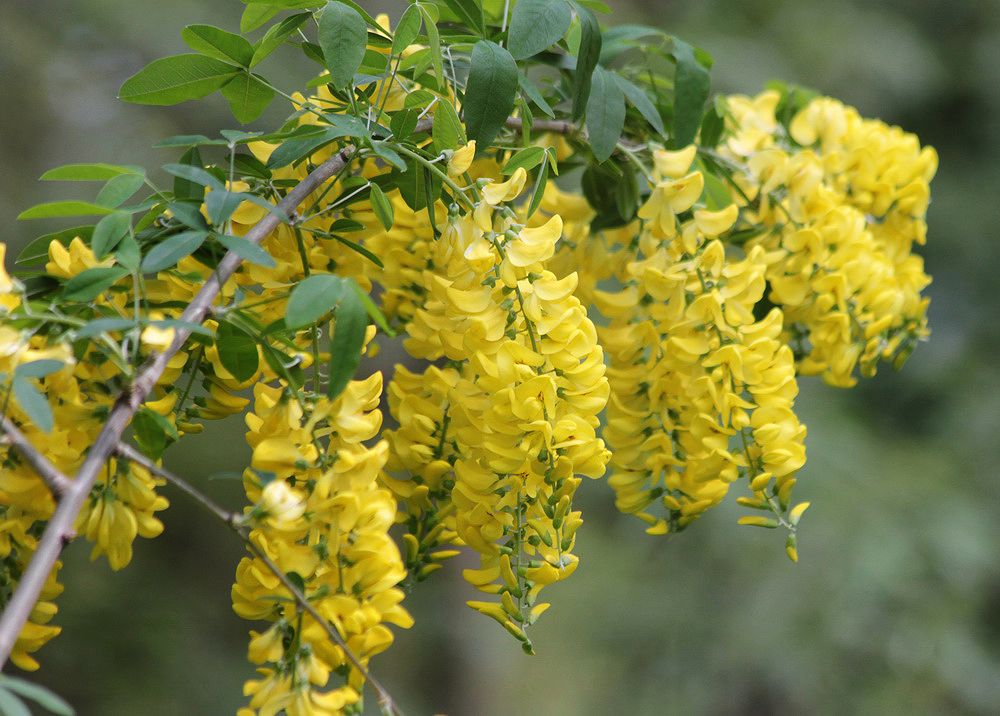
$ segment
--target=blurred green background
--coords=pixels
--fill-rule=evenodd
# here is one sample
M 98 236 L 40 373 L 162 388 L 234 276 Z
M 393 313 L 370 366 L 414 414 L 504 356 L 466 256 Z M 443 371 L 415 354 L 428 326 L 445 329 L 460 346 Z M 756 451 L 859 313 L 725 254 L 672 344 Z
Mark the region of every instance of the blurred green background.
M 810 429 L 808 466 L 801 473 L 797 495 L 814 503 L 803 523 L 798 566 L 786 561 L 779 534 L 735 526 L 736 510 L 724 506 L 672 541 L 645 537 L 637 522 L 614 516 L 606 484 L 586 483 L 581 498 L 587 522 L 579 537 L 580 570 L 567 583 L 552 588 L 553 607 L 534 632 L 538 656 L 528 658 L 495 624 L 462 606 L 469 595 L 456 561 L 407 600 L 417 622 L 373 668 L 411 714 L 882 714 L 996 714 L 1000 695 L 1000 489 L 995 473 L 1000 455 L 998 238 L 1000 75 L 1000 2 L 996 0 L 758 0 L 674 0 L 667 2 L 613 0 L 612 23 L 639 21 L 657 24 L 707 49 L 715 56 L 714 90 L 754 92 L 773 77 L 809 85 L 918 134 L 941 153 L 925 254 L 930 274 L 932 341 L 920 347 L 900 375 L 888 371 L 847 393 L 806 380 L 799 406 Z M 87 562 L 88 546 L 75 543 L 67 552 L 59 621 L 65 633 L 39 653 L 44 668 L 34 677 L 74 702 L 82 716 L 230 714 L 242 703 L 241 684 L 253 671 L 244 658 L 248 625 L 231 613 L 228 589 L 241 548 L 230 533 L 173 492 L 163 537 L 138 543 L 133 564 L 120 574 Z M 151 164 L 173 159 L 149 145 L 171 133 L 213 132 L 232 123 L 221 98 L 164 110 L 115 102 L 119 82 L 156 57 L 184 50 L 178 33 L 185 23 L 208 22 L 235 30 L 242 5 L 236 1 L 2 0 L 0 10 L 0 218 L 4 239 L 15 248 L 49 227 L 16 223 L 15 214 L 29 204 L 66 195 L 66 188 L 34 182 L 46 168 L 75 160 Z M 241 469 L 247 457 L 238 420 L 168 453 L 169 464 L 233 507 L 239 504 L 238 484 L 207 476 Z M 276 60 L 267 75 L 289 90 L 305 76 L 301 67 Z M 393 3 L 364 2 L 368 10 L 400 11 Z

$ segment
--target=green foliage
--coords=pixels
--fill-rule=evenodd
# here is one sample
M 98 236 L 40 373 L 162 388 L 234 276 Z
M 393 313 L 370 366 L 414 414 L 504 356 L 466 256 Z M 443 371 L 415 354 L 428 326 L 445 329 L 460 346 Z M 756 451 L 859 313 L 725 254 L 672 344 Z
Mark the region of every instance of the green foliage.
M 329 74 L 329 81 L 335 88 L 342 88 L 350 85 L 365 56 L 367 41 L 367 31 L 364 19 L 351 7 L 340 2 L 329 2 L 319 17 L 319 42 Z
M 218 59 L 198 54 L 184 54 L 156 60 L 124 83 L 119 93 L 120 99 L 137 104 L 168 105 L 204 97 L 221 88 L 239 72 L 236 67 Z
M 8 716 L 30 716 L 31 712 L 21 699 L 26 699 L 34 702 L 47 711 L 55 716 L 75 716 L 75 711 L 66 701 L 56 694 L 45 688 L 22 679 L 5 675 L 0 675 L 0 712 Z
M 625 118 L 625 97 L 621 87 L 615 80 L 613 73 L 598 66 L 593 73 L 589 99 L 587 103 L 586 124 L 592 150 L 596 159 L 602 162 L 608 159 L 613 152 L 623 130 Z
M 333 399 L 340 395 L 354 376 L 359 364 L 368 322 L 367 310 L 359 295 L 359 290 L 352 279 L 348 279 L 337 306 L 334 330 L 330 342 L 330 354 L 329 375 L 327 387 L 327 397 Z
M 697 57 L 693 47 L 674 37 L 672 54 L 676 62 L 674 81 L 674 115 L 672 144 L 677 147 L 685 146 L 693 141 L 700 126 L 709 92 L 709 73 Z
M 564 37 L 572 21 L 572 14 L 569 4 L 563 0 L 520 0 L 514 7 L 508 32 L 508 48 L 514 59 L 521 60 L 542 52 L 558 42 Z
M 463 108 L 464 118 L 469 137 L 477 142 L 478 147 L 486 148 L 490 145 L 513 110 L 518 83 L 517 65 L 508 51 L 491 41 L 484 40 L 476 43 L 471 54 L 471 66 Z

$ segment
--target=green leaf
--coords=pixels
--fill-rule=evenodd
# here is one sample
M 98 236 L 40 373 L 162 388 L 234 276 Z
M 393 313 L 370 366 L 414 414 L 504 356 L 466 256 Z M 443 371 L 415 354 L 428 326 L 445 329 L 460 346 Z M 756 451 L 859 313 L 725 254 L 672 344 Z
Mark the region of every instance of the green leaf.
M 156 60 L 124 82 L 119 92 L 119 98 L 127 102 L 154 105 L 170 105 L 201 98 L 219 89 L 238 72 L 236 67 L 216 59 L 198 54 L 182 54 Z
M 523 168 L 527 171 L 532 169 L 544 161 L 546 154 L 545 148 L 534 146 L 522 149 L 515 153 L 504 165 L 501 172 L 505 175 L 513 174 L 519 168 Z
M 216 345 L 222 365 L 241 383 L 250 379 L 258 372 L 260 359 L 256 341 L 249 335 L 229 323 L 221 323 L 218 328 L 216 340 Z
M 386 231 L 392 228 L 394 221 L 394 211 L 391 203 L 381 188 L 376 184 L 371 184 L 371 202 L 376 216 L 382 224 Z
M 335 240 L 353 250 L 371 261 L 380 268 L 384 268 L 384 265 L 380 258 L 368 249 L 361 245 L 345 238 L 336 233 L 332 233 L 336 228 L 331 226 L 331 232 L 324 232 L 312 231 L 313 234 L 322 238 Z
M 185 27 L 181 34 L 183 40 L 190 48 L 201 54 L 218 59 L 227 63 L 234 63 L 243 67 L 248 67 L 254 53 L 254 49 L 250 42 L 241 36 L 210 25 L 196 24 Z
M 113 266 L 111 267 L 98 267 L 86 270 L 74 276 L 68 280 L 63 289 L 63 297 L 68 300 L 84 302 L 92 301 L 129 272 L 121 266 Z
M 91 241 L 91 247 L 97 259 L 102 259 L 117 246 L 120 241 L 127 235 L 132 227 L 130 214 L 123 212 L 117 212 L 102 218 L 95 226 Z
M 635 215 L 638 205 L 638 199 L 639 189 L 635 171 L 630 167 L 625 166 L 623 179 L 617 183 L 615 189 L 615 204 L 618 212 L 622 219 L 629 222 Z
M 544 98 L 537 87 L 523 72 L 519 72 L 519 85 L 524 93 L 540 110 L 551 118 L 555 118 L 555 112 L 549 104 Z
M 155 148 L 189 147 L 194 148 L 200 146 L 227 146 L 227 141 L 220 139 L 210 139 L 202 135 L 174 135 L 158 142 L 152 146 Z
M 593 13 L 586 8 L 576 4 L 577 16 L 580 22 L 581 37 L 577 55 L 576 67 L 573 73 L 572 95 L 572 117 L 574 121 L 578 120 L 583 116 L 589 97 L 593 72 L 598 63 L 601 52 L 602 40 L 599 24 Z
M 610 157 L 622 133 L 625 117 L 625 99 L 621 88 L 615 81 L 612 73 L 598 65 L 593 74 L 591 90 L 587 105 L 586 122 L 590 144 L 596 158 L 602 162 Z
M 0 714 L 4 714 L 4 716 L 32 716 L 30 711 L 24 703 L 14 694 L 9 691 L 2 685 L 0 685 Z
M 510 115 L 515 103 L 518 81 L 518 72 L 516 64 L 509 52 L 491 41 L 481 40 L 472 48 L 471 67 L 463 107 L 465 122 L 470 139 L 476 140 L 479 152 L 488 149 Z
M 390 175 L 392 181 L 399 191 L 400 196 L 413 211 L 419 211 L 427 207 L 427 195 L 436 196 L 440 193 L 440 186 L 441 180 L 435 175 L 431 175 L 431 187 L 426 186 L 427 181 L 423 167 L 413 159 L 407 162 L 407 171 L 394 169 Z
M 658 111 L 644 90 L 617 73 L 613 73 L 614 79 L 628 100 L 660 135 L 665 135 L 665 127 Z
M 133 236 L 129 235 L 122 240 L 114 254 L 116 261 L 130 273 L 138 271 L 140 265 L 141 255 L 141 251 L 137 241 Z
M 528 58 L 550 47 L 563 38 L 572 21 L 570 6 L 563 0 L 519 0 L 513 9 L 508 35 L 507 47 L 513 57 L 518 60 Z
M 456 109 L 449 101 L 442 99 L 435 105 L 432 132 L 434 147 L 438 152 L 449 149 L 455 149 L 467 142 L 464 129 Z
M 419 4 L 418 6 L 424 19 L 424 26 L 426 30 L 430 48 L 430 56 L 434 69 L 435 76 L 441 84 L 445 77 L 443 69 L 442 53 L 440 37 L 436 22 L 438 20 L 432 14 L 432 10 L 436 13 L 436 8 L 431 5 Z
M 75 711 L 64 699 L 47 689 L 41 686 L 19 678 L 4 675 L 0 682 L 0 686 L 25 698 L 32 700 L 56 716 L 75 716 Z
M 527 217 L 530 218 L 541 203 L 548 178 L 550 162 L 546 161 L 541 164 L 533 191 L 528 210 Z
M 96 197 L 96 204 L 113 208 L 120 206 L 124 201 L 134 195 L 145 182 L 145 176 L 136 174 L 122 174 L 109 180 Z
M 250 4 L 245 8 L 241 17 L 240 26 L 241 32 L 247 33 L 257 29 L 265 24 L 272 18 L 280 12 L 280 8 L 269 6 L 265 4 Z
M 372 141 L 372 148 L 379 157 L 387 162 L 401 171 L 407 171 L 407 163 L 388 143 L 380 141 Z
M 173 190 L 175 199 L 184 199 L 196 201 L 200 204 L 204 196 L 204 188 L 199 182 L 193 181 L 182 174 L 180 175 L 174 174 Z M 201 169 L 203 165 L 201 154 L 198 146 L 193 146 L 184 153 L 180 159 L 180 164 Z
M 246 72 L 235 77 L 222 87 L 221 93 L 227 101 L 234 116 L 240 123 L 245 124 L 253 121 L 259 117 L 275 97 L 275 91 L 257 75 Z
M 355 292 L 364 306 L 367 313 L 377 326 L 390 336 L 395 336 L 396 332 L 391 328 L 385 316 L 371 298 L 354 280 L 349 282 L 350 288 Z
M 91 215 L 106 215 L 112 213 L 114 209 L 89 202 L 79 201 L 57 201 L 39 204 L 24 211 L 18 216 L 18 220 L 39 219 Z
M 368 321 L 366 308 L 354 289 L 342 292 L 336 311 L 334 331 L 330 341 L 330 361 L 327 391 L 328 398 L 332 400 L 340 395 L 355 375 L 360 362 Z M 345 279 L 350 284 L 354 284 L 353 279 Z
M 208 232 L 192 230 L 173 235 L 152 247 L 142 260 L 141 267 L 142 272 L 147 274 L 161 271 L 174 266 L 182 259 L 193 253 L 204 243 L 208 236 Z
M 249 63 L 250 68 L 254 67 L 285 43 L 288 37 L 300 27 L 311 17 L 311 13 L 306 12 L 293 15 L 270 27 L 265 34 L 254 46 L 253 54 Z
M 316 8 L 324 5 L 325 0 L 242 0 L 245 4 L 252 5 L 260 5 L 269 6 L 280 9 L 305 9 Z
M 63 361 L 52 359 L 40 359 L 21 364 L 15 368 L 14 375 L 29 378 L 41 378 L 56 372 L 62 369 L 64 365 Z
M 115 165 L 99 163 L 90 163 L 88 164 L 69 164 L 48 170 L 40 177 L 40 181 L 106 181 L 121 175 L 132 174 L 144 175 L 145 171 L 140 167 Z
M 725 125 L 724 114 L 719 112 L 716 107 L 711 107 L 705 114 L 701 126 L 699 144 L 701 147 L 712 148 L 716 147 L 721 137 Z
M 213 190 L 224 191 L 225 187 L 224 183 L 217 177 L 208 171 L 199 166 L 191 164 L 166 164 L 162 166 L 166 172 L 174 176 L 188 181 L 198 185 L 212 188 Z M 200 198 L 196 194 L 193 198 Z
M 698 61 L 694 47 L 674 37 L 672 53 L 676 62 L 674 82 L 674 115 L 672 145 L 680 149 L 692 143 L 700 127 L 704 110 L 709 94 L 710 80 L 708 70 Z
M 250 242 L 242 238 L 225 234 L 217 234 L 216 238 L 227 250 L 231 251 L 245 261 L 268 268 L 273 268 L 277 265 L 275 259 L 265 250 L 256 244 Z
M 331 122 L 330 126 L 317 127 L 315 132 L 298 138 L 284 141 L 270 156 L 266 166 L 271 169 L 277 169 L 294 163 L 311 154 L 319 148 L 335 139 L 347 136 L 354 137 L 368 137 L 368 131 L 363 121 L 356 117 L 348 115 L 327 115 L 327 119 Z
M 391 51 L 393 55 L 400 55 L 409 45 L 413 44 L 419 33 L 422 20 L 420 11 L 418 7 L 414 5 L 409 5 L 403 13 L 399 20 L 395 29 Z
M 289 297 L 285 317 L 285 322 L 289 329 L 295 330 L 314 324 L 331 311 L 344 293 L 344 279 L 338 276 L 326 274 L 308 276 L 296 285 Z
M 733 203 L 733 199 L 726 182 L 709 169 L 708 165 L 699 162 L 699 168 L 702 172 L 704 179 L 704 187 L 702 198 L 709 210 L 716 211 L 723 209 Z
M 209 215 L 209 219 L 213 226 L 220 227 L 226 223 L 242 202 L 242 193 L 225 190 L 213 190 L 205 195 L 205 208 Z
M 173 424 L 165 417 L 147 407 L 143 407 L 136 414 L 132 421 L 131 425 L 135 439 L 144 454 L 153 459 L 159 459 L 168 445 L 180 438 Z
M 75 331 L 75 336 L 79 339 L 90 338 L 104 333 L 128 330 L 135 327 L 135 322 L 129 319 L 113 318 L 100 318 L 89 322 Z
M 178 222 L 191 228 L 198 229 L 208 229 L 207 221 L 200 211 L 200 203 L 186 202 L 175 202 L 168 204 L 168 208 Z
M 389 125 L 394 141 L 401 142 L 406 141 L 413 132 L 416 127 L 419 114 L 417 110 L 413 109 L 402 109 L 392 113 Z
M 335 88 L 344 88 L 350 85 L 364 57 L 367 44 L 367 29 L 364 19 L 355 9 L 341 2 L 329 2 L 322 12 L 319 22 L 319 44 L 322 49 L 329 75 L 329 81 Z
M 481 36 L 485 36 L 485 31 L 483 9 L 481 0 L 441 0 L 459 19 Z
M 23 376 L 15 375 L 12 382 L 13 394 L 19 406 L 33 423 L 44 432 L 51 432 L 54 423 L 50 405 L 47 399 L 34 385 L 29 379 Z

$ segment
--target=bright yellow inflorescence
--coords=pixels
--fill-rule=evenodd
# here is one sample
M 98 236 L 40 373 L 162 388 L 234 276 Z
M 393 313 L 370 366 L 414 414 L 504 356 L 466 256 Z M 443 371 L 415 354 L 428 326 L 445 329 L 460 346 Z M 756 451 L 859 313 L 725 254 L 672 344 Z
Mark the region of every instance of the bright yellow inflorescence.
M 607 477 L 620 510 L 642 519 L 651 535 L 679 531 L 725 497 L 733 483 L 745 481 L 743 524 L 787 528 L 787 553 L 797 560 L 796 526 L 808 503 L 792 504 L 790 494 L 805 460 L 805 429 L 794 412 L 798 375 L 820 375 L 832 385 L 849 386 L 884 360 L 901 363 L 927 331 L 924 265 L 910 249 L 926 240 L 925 214 L 937 158 L 914 137 L 824 97 L 810 102 L 785 126 L 775 118 L 781 95 L 768 91 L 756 97 L 729 97 L 726 131 L 717 149 L 651 149 L 647 195 L 633 220 L 616 228 L 592 229 L 595 211 L 584 197 L 550 181 L 535 212 L 524 167 L 505 174 L 470 142 L 430 165 L 449 193 L 427 209 L 413 210 L 395 189 L 387 192 L 394 220 L 387 230 L 364 192 L 392 169 L 370 153 L 320 188 L 261 244 L 274 262 L 246 262 L 223 287 L 207 326 L 216 339 L 197 336 L 174 358 L 135 422 L 136 441 L 201 432 L 204 421 L 244 414 L 252 460 L 243 477 L 248 504 L 237 522 L 254 546 L 237 566 L 232 598 L 235 613 L 261 625 L 251 633 L 248 655 L 259 675 L 245 684 L 246 715 L 360 713 L 364 673 L 311 615 L 299 607 L 267 562 L 274 563 L 340 635 L 362 667 L 393 642 L 390 625 L 407 628 L 413 621 L 402 605 L 404 591 L 464 551 L 476 555 L 462 575 L 483 596 L 467 604 L 497 621 L 530 652 L 529 628 L 548 607 L 539 592 L 576 570 L 575 535 L 583 520 L 572 502 L 583 477 Z M 56 467 L 72 476 L 83 460 L 114 400 L 147 355 L 170 346 L 180 311 L 214 270 L 201 251 L 142 281 L 142 297 L 152 308 L 142 331 L 115 327 L 75 340 L 73 319 L 51 314 L 64 327 L 44 333 L 7 320 L 0 328 L 0 371 L 7 383 L 3 411 Z M 375 295 L 415 364 L 397 367 L 385 391 L 393 427 L 383 430 L 381 373 L 352 381 L 331 400 L 322 389 L 331 355 L 318 339 L 339 322 L 281 333 L 291 291 L 307 277 L 326 274 L 350 278 Z M 106 465 L 75 525 L 115 570 L 130 563 L 135 538 L 160 534 L 161 480 L 123 458 Z M 8 599 L 56 502 L 14 448 L 0 447 L 0 600 Z M 60 589 L 54 572 L 13 653 L 17 666 L 36 669 L 33 652 L 60 630 L 49 624 Z M 78 238 L 50 244 L 45 273 L 64 282 L 88 269 L 110 265 Z M 274 182 L 294 183 L 342 147 L 336 142 L 275 173 L 269 183 L 231 182 L 227 188 L 278 200 Z M 126 274 L 92 302 L 96 317 L 132 318 L 139 279 Z M 49 403 L 53 425 L 49 432 L 34 424 L 9 386 L 15 375 Z M 22 284 L 1 271 L 0 315 L 30 315 Z M 309 107 L 343 113 L 344 106 L 324 88 L 313 98 L 296 97 L 300 125 L 320 123 Z M 266 208 L 243 201 L 224 229 L 239 238 L 266 215 Z M 224 340 L 247 345 L 238 366 L 219 348 Z M 252 142 L 254 157 L 266 163 L 277 145 Z M 388 110 L 404 106 L 404 92 L 385 91 Z M 368 327 L 366 352 L 375 353 L 374 327 Z

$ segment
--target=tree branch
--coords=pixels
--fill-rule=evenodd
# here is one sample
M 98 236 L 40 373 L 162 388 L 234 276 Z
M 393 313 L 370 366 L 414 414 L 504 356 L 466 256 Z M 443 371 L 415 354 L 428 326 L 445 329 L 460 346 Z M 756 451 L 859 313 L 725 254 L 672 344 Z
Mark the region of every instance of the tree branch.
M 60 471 L 28 441 L 26 437 L 6 415 L 0 419 L 0 429 L 7 437 L 8 441 L 33 468 L 52 493 L 54 498 L 59 499 L 73 482 Z
M 333 642 L 342 649 L 346 657 L 371 686 L 376 693 L 377 700 L 384 713 L 403 716 L 389 693 L 352 651 L 341 634 L 331 622 L 320 615 L 304 594 L 275 562 L 253 542 L 244 524 L 242 515 L 225 509 L 184 479 L 160 466 L 131 446 L 121 442 L 115 452 L 122 457 L 141 466 L 150 472 L 159 476 L 189 496 L 227 525 L 241 538 L 254 556 L 259 559 L 290 593 L 299 607 L 320 624 Z

